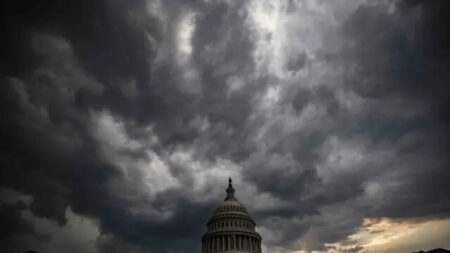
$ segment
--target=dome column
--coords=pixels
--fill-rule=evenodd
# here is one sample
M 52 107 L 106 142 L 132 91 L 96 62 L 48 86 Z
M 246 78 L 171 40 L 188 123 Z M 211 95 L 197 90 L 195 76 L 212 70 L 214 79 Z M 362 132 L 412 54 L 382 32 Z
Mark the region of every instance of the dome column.
M 225 250 L 225 236 L 223 235 L 221 236 L 222 242 L 222 250 Z

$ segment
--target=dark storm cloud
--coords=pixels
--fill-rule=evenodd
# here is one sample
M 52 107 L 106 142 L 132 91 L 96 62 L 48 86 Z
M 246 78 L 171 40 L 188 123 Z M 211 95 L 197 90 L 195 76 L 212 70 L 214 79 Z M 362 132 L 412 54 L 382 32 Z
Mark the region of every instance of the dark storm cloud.
M 449 57 L 442 57 L 448 50 L 448 45 L 436 43 L 445 40 L 443 33 L 434 33 L 429 30 L 444 29 L 444 16 L 439 11 L 446 8 L 443 1 L 430 1 L 430 2 L 407 7 L 403 3 L 399 3 L 399 15 L 389 16 L 374 8 L 359 8 L 348 21 L 346 26 L 350 36 L 355 39 L 357 47 L 351 50 L 359 58 L 353 62 L 359 65 L 356 76 L 361 76 L 365 81 L 350 81 L 352 89 L 363 96 L 367 96 L 372 98 L 404 100 L 409 104 L 422 107 L 417 113 L 411 113 L 413 108 L 402 108 L 404 115 L 411 114 L 403 118 L 389 118 L 381 111 L 375 110 L 367 119 L 371 118 L 371 123 L 360 130 L 375 141 L 387 140 L 397 146 L 396 154 L 402 157 L 401 163 L 408 164 L 408 168 L 399 169 L 398 171 L 404 170 L 403 178 L 397 178 L 398 182 L 404 181 L 405 185 L 401 190 L 406 198 L 389 205 L 405 205 L 398 209 L 398 215 L 424 215 L 425 210 L 417 207 L 430 206 L 430 213 L 448 212 L 447 198 L 437 193 L 447 191 L 446 186 L 440 183 L 441 179 L 448 179 L 447 167 L 449 162 L 447 157 L 448 143 L 449 137 L 446 130 L 449 126 L 446 115 L 448 111 L 448 102 L 446 98 L 450 91 L 444 84 L 448 82 L 448 76 L 441 70 L 450 64 Z M 419 11 L 420 15 L 417 31 L 412 31 L 408 20 Z M 403 143 L 409 134 L 418 134 L 411 141 Z M 423 41 L 429 41 L 434 44 L 435 48 L 431 49 Z M 357 24 L 365 24 L 364 29 L 356 30 Z M 430 50 L 441 51 L 442 55 L 432 54 Z M 389 216 L 395 213 L 389 214 L 390 207 L 382 208 Z M 424 186 L 432 182 L 436 183 L 434 187 Z M 417 160 L 416 164 L 408 162 L 409 159 Z M 425 38 L 421 36 L 429 33 L 431 37 Z M 439 206 L 438 210 L 433 210 L 432 206 Z M 409 209 L 405 206 L 418 206 Z
M 125 6 L 115 2 L 66 2 L 50 1 L 27 3 L 9 1 L 4 3 L 3 25 L 8 26 L 2 51 L 6 57 L 2 57 L 2 89 L 1 96 L 3 125 L 1 129 L 2 149 L 2 187 L 11 188 L 32 196 L 33 200 L 30 209 L 35 215 L 55 220 L 61 225 L 66 223 L 65 210 L 70 205 L 74 211 L 91 216 L 100 217 L 106 223 L 108 213 L 115 209 L 117 213 L 124 212 L 124 207 L 113 207 L 116 203 L 113 197 L 104 188 L 105 179 L 115 174 L 115 168 L 99 158 L 96 151 L 98 145 L 90 133 L 89 112 L 92 108 L 105 107 L 114 110 L 112 101 L 129 106 L 128 102 L 109 84 L 117 78 L 128 79 L 132 77 L 140 84 L 147 82 L 149 65 L 148 60 L 151 55 L 150 49 L 145 38 L 145 31 L 151 27 L 141 27 L 131 22 L 128 15 L 139 18 L 139 13 L 142 9 L 138 2 L 128 2 Z M 107 84 L 106 88 L 95 80 Z M 97 102 L 91 101 L 95 97 Z
M 10 221 L 10 228 L 2 230 L 2 236 L 30 234 L 42 241 L 50 240 L 20 217 L 27 207 L 36 216 L 56 221 L 61 227 L 66 224 L 68 206 L 76 213 L 99 221 L 101 234 L 97 240 L 98 252 L 111 252 L 114 248 L 126 252 L 187 252 L 199 250 L 199 240 L 216 199 L 223 197 L 216 181 L 205 175 L 223 163 L 236 165 L 242 178 L 242 191 L 256 188 L 255 198 L 266 193 L 283 204 L 256 208 L 253 198 L 249 201 L 257 222 L 269 237 L 264 239 L 267 246 L 295 249 L 305 240 L 309 240 L 308 249 L 326 249 L 324 244 L 344 240 L 360 226 L 362 218 L 369 216 L 401 218 L 449 214 L 448 191 L 448 116 L 449 47 L 445 13 L 446 1 L 398 1 L 394 12 L 381 4 L 359 6 L 333 28 L 338 30 L 322 35 L 328 39 L 323 48 L 309 50 L 299 49 L 293 32 L 285 44 L 287 54 L 283 63 L 273 62 L 288 75 L 282 76 L 267 67 L 260 71 L 265 56 L 276 49 L 270 46 L 266 53 L 260 46 L 276 42 L 273 33 L 258 42 L 258 29 L 253 26 L 249 3 L 210 1 L 206 2 L 82 1 L 71 2 L 45 1 L 23 3 L 8 1 L 3 3 L 2 24 L 5 39 L 2 43 L 1 135 L 1 185 L 32 197 L 30 207 L 1 203 L 2 218 Z M 164 165 L 174 182 L 166 178 L 159 184 L 146 174 Z M 189 24 L 195 28 L 182 49 L 177 49 Z M 291 0 L 285 14 L 304 11 Z M 108 131 L 124 131 L 124 141 Z M 316 32 L 327 28 L 320 19 Z M 176 157 L 177 153 L 190 154 L 190 158 Z
M 15 244 L 25 243 L 29 240 L 35 240 L 39 241 L 48 242 L 51 236 L 37 232 L 34 225 L 30 221 L 24 220 L 21 216 L 20 211 L 25 209 L 27 207 L 23 202 L 19 201 L 13 204 L 8 203 L 0 205 L 0 217 L 2 225 L 0 232 L 0 237 L 3 243 L 0 247 L 4 252 L 10 250 L 16 246 Z M 28 236 L 30 238 L 25 238 Z
M 37 32 L 55 33 L 68 39 L 73 44 L 77 54 L 87 69 L 94 71 L 99 79 L 103 81 L 109 81 L 117 77 L 135 77 L 144 82 L 147 78 L 149 63 L 143 55 L 149 54 L 151 49 L 146 42 L 145 31 L 152 31 L 154 36 L 158 34 L 150 17 L 144 15 L 144 1 L 130 1 L 126 3 L 110 1 L 77 1 L 65 3 L 49 0 L 29 3 L 13 1 L 4 1 L 3 6 L 2 24 L 6 33 L 2 54 L 8 56 L 2 59 L 2 65 L 6 67 L 6 74 L 14 73 L 18 70 L 26 71 L 35 66 L 31 65 L 26 68 L 16 68 L 26 65 L 30 61 L 35 64 L 39 64 L 38 59 L 33 58 L 29 46 L 32 33 Z
M 126 208 L 130 203 L 114 197 L 114 193 L 106 191 L 105 184 L 109 177 L 118 177 L 117 168 L 102 159 L 98 151 L 99 145 L 92 135 L 92 123 L 89 118 L 92 110 L 106 110 L 118 116 L 139 123 L 152 121 L 163 145 L 182 143 L 193 139 L 196 133 L 188 131 L 185 126 L 196 114 L 209 115 L 212 121 L 223 121 L 218 127 L 239 129 L 244 115 L 236 113 L 249 103 L 238 96 L 236 102 L 224 107 L 222 98 L 227 91 L 221 89 L 215 90 L 212 86 L 221 87 L 217 82 L 222 76 L 212 76 L 209 69 L 204 70 L 207 94 L 201 102 L 200 108 L 192 98 L 176 89 L 175 84 L 178 80 L 166 73 L 179 70 L 171 63 L 155 64 L 153 71 L 149 63 L 153 57 L 153 51 L 147 39 L 147 34 L 159 43 L 167 43 L 158 30 L 159 24 L 148 15 L 142 15 L 145 8 L 142 2 L 77 2 L 65 4 L 49 1 L 29 4 L 6 2 L 4 20 L 8 28 L 3 52 L 8 56 L 2 59 L 4 67 L 2 93 L 2 113 L 5 123 L 2 128 L 2 186 L 30 195 L 33 199 L 30 209 L 37 216 L 56 220 L 61 226 L 66 223 L 65 210 L 69 205 L 77 213 L 100 218 L 102 231 L 106 234 L 112 234 L 120 240 L 150 248 L 156 252 L 167 251 L 169 242 L 174 249 L 197 248 L 196 240 L 200 235 L 211 207 L 192 203 L 188 197 L 178 197 L 178 193 L 164 195 L 155 199 L 153 204 L 156 208 L 176 210 L 172 218 L 165 222 L 142 220 L 129 213 Z M 198 19 L 199 27 L 209 22 L 224 23 L 223 32 L 242 21 L 228 14 L 236 15 L 224 4 L 205 6 L 205 20 Z M 226 58 L 208 67 L 212 68 L 233 59 L 238 63 L 243 55 L 237 51 L 220 53 Z M 126 96 L 120 88 L 123 82 L 136 81 L 137 96 Z M 205 25 L 202 43 L 215 43 L 219 34 L 209 35 Z M 215 137 L 223 140 L 226 147 L 230 137 L 218 131 Z M 244 46 L 246 38 L 236 27 L 236 32 L 230 32 L 230 36 L 239 35 Z M 199 111 L 205 102 L 211 105 L 210 111 Z M 139 131 L 139 125 L 132 124 L 130 131 Z M 241 42 L 230 37 L 230 41 Z M 174 241 L 173 236 L 180 238 Z
M 383 5 L 361 6 L 345 20 L 341 31 L 347 43 L 339 53 L 324 60 L 336 59 L 347 68 L 343 82 L 346 92 L 353 92 L 369 102 L 358 109 L 362 111 L 356 116 L 336 102 L 336 88 L 315 92 L 301 90 L 292 98 L 293 91 L 286 95 L 286 102 L 292 101 L 292 107 L 299 111 L 305 110 L 308 104 L 317 103 L 327 108 L 325 117 L 333 120 L 330 124 L 324 119 L 325 124 L 305 135 L 304 131 L 290 135 L 288 140 L 281 139 L 272 152 L 262 155 L 257 167 L 246 170 L 245 175 L 261 189 L 290 199 L 303 198 L 299 205 L 307 205 L 309 210 L 315 210 L 328 205 L 345 205 L 346 213 L 339 218 L 345 221 L 338 227 L 331 225 L 336 220 L 328 220 L 323 212 L 321 221 L 306 218 L 303 225 L 316 227 L 312 231 L 319 237 L 317 245 L 311 245 L 309 249 L 318 248 L 321 243 L 339 241 L 354 232 L 362 216 L 413 217 L 449 213 L 448 199 L 445 195 L 449 188 L 442 182 L 449 180 L 447 155 L 448 147 L 447 121 L 448 103 L 446 98 L 449 91 L 444 84 L 448 79 L 441 66 L 448 66 L 448 58 L 431 54 L 423 34 L 429 34 L 428 29 L 444 29 L 444 18 L 437 9 L 445 9 L 441 1 L 426 4 L 406 5 L 399 3 L 396 13 L 388 13 Z M 356 140 L 355 146 L 362 152 L 374 153 L 373 161 L 370 154 L 365 154 L 367 162 L 347 165 L 350 170 L 333 176 L 331 182 L 324 182 L 315 175 L 318 167 L 322 167 L 325 159 L 320 153 L 328 136 L 336 136 L 341 140 Z M 296 171 L 279 164 L 273 166 L 269 157 L 278 152 L 292 152 L 294 161 L 298 162 Z M 378 182 L 384 194 L 382 199 L 361 200 L 372 181 Z M 439 33 L 430 38 L 434 45 L 444 46 L 441 42 L 445 33 Z M 390 152 L 398 157 L 385 161 L 382 152 Z M 300 164 L 310 161 L 306 169 L 311 169 L 310 176 Z M 289 213 L 296 216 L 308 213 L 299 208 L 297 212 Z M 329 165 L 338 167 L 345 156 Z M 446 55 L 447 47 L 434 50 Z M 305 149 L 297 149 L 295 144 L 306 145 Z M 289 236 L 285 236 L 283 245 L 289 244 Z M 440 28 L 427 27 L 432 22 Z M 392 185 L 381 183 L 387 179 Z M 421 29 L 412 29 L 413 24 Z M 335 83 L 342 80 L 330 80 Z M 389 103 L 393 106 L 382 106 Z M 268 224 L 263 225 L 276 229 Z
M 448 192 L 448 187 L 443 182 L 449 180 L 447 151 L 449 137 L 447 133 L 448 125 L 447 119 L 448 107 L 447 97 L 450 90 L 443 84 L 448 82 L 448 77 L 443 70 L 449 63 L 449 58 L 444 56 L 448 50 L 448 46 L 439 43 L 446 40 L 444 33 L 431 34 L 430 30 L 448 28 L 444 23 L 445 17 L 439 12 L 446 7 L 443 1 L 429 1 L 405 6 L 402 2 L 394 14 L 389 14 L 379 6 L 361 6 L 348 18 L 343 27 L 343 34 L 349 41 L 349 47 L 340 54 L 353 72 L 347 74 L 346 82 L 347 88 L 365 98 L 374 102 L 373 107 L 360 108 L 367 111 L 356 118 L 350 118 L 342 125 L 336 124 L 333 132 L 343 138 L 362 138 L 374 144 L 371 148 L 388 150 L 397 156 L 393 161 L 383 165 L 382 157 L 378 157 L 380 164 L 359 164 L 365 170 L 336 177 L 336 185 L 324 191 L 330 202 L 350 200 L 363 193 L 363 187 L 373 180 L 380 184 L 384 192 L 383 199 L 372 199 L 366 203 L 353 203 L 360 214 L 378 217 L 414 217 L 449 213 L 448 197 L 440 193 Z M 342 229 L 343 233 L 338 233 L 326 239 L 326 235 L 339 231 L 326 226 L 323 241 L 337 241 L 349 234 L 348 230 Z M 397 113 L 393 107 L 377 107 L 375 104 L 392 103 L 388 101 L 399 101 Z M 419 16 L 415 24 L 419 29 L 414 30 L 411 23 Z M 428 48 L 427 41 L 432 41 L 434 48 Z M 337 110 L 337 117 L 342 116 L 342 111 Z M 430 53 L 436 51 L 442 52 L 442 55 Z M 425 38 L 422 34 L 429 34 L 431 38 Z M 383 185 L 383 179 L 390 182 Z M 432 22 L 436 27 L 427 26 Z M 356 224 L 349 224 L 351 229 Z
M 195 243 L 203 231 L 203 227 L 197 224 L 204 224 L 211 211 L 210 205 L 195 204 L 191 203 L 192 200 L 178 192 L 165 192 L 157 197 L 152 204 L 159 208 L 164 209 L 176 210 L 171 219 L 164 221 L 156 221 L 152 222 L 135 216 L 121 209 L 127 203 L 118 203 L 119 208 L 116 210 L 104 210 L 104 223 L 105 235 L 112 235 L 112 239 L 106 237 L 100 242 L 103 252 L 111 252 L 111 249 L 127 250 L 127 248 L 123 248 L 121 241 L 127 242 L 128 244 L 141 246 L 143 251 L 147 249 L 157 252 L 174 251 L 179 249 L 194 250 L 198 247 Z
M 286 66 L 289 71 L 295 72 L 305 67 L 307 60 L 307 55 L 303 52 L 299 53 L 299 54 L 291 56 L 291 60 L 290 58 Z

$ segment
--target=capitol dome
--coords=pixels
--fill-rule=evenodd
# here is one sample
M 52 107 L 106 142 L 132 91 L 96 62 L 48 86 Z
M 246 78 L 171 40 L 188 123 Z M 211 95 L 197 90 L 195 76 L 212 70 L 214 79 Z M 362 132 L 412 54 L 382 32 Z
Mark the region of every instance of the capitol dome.
M 238 201 L 234 194 L 235 190 L 232 186 L 232 182 L 230 177 L 228 187 L 226 190 L 227 194 L 225 199 L 215 210 L 212 216 L 207 223 L 207 231 L 202 238 L 202 253 L 230 252 L 252 252 L 261 253 L 261 237 L 255 230 L 255 222 L 250 216 L 247 209 L 242 203 Z

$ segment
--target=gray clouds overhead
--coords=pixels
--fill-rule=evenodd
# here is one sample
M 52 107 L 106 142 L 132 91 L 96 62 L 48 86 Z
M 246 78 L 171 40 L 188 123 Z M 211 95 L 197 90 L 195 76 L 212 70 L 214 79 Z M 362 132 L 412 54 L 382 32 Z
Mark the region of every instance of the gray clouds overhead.
M 1 231 L 3 252 L 19 252 L 31 249 L 55 253 L 71 244 L 74 251 L 94 252 L 192 252 L 200 250 L 200 237 L 213 208 L 223 197 L 227 178 L 231 176 L 235 182 L 238 198 L 245 203 L 256 221 L 266 251 L 325 250 L 352 244 L 364 251 L 365 244 L 351 237 L 369 221 L 387 219 L 418 221 L 449 218 L 449 88 L 450 46 L 446 1 L 142 1 L 48 1 L 30 3 L 11 1 L 2 2 L 1 115 L 1 220 L 9 223 Z M 83 225 L 73 226 L 79 220 L 85 220 Z

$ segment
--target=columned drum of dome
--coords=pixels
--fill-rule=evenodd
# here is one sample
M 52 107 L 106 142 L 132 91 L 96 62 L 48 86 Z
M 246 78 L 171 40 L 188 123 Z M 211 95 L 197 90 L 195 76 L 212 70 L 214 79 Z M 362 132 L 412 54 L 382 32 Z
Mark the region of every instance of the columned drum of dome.
M 245 206 L 237 200 L 234 194 L 235 190 L 232 186 L 232 182 L 230 177 L 228 187 L 226 190 L 227 195 L 223 202 L 217 207 L 207 224 L 207 231 L 202 237 L 202 253 L 229 252 L 244 252 L 261 253 L 261 237 L 255 230 L 255 222 L 250 216 Z

